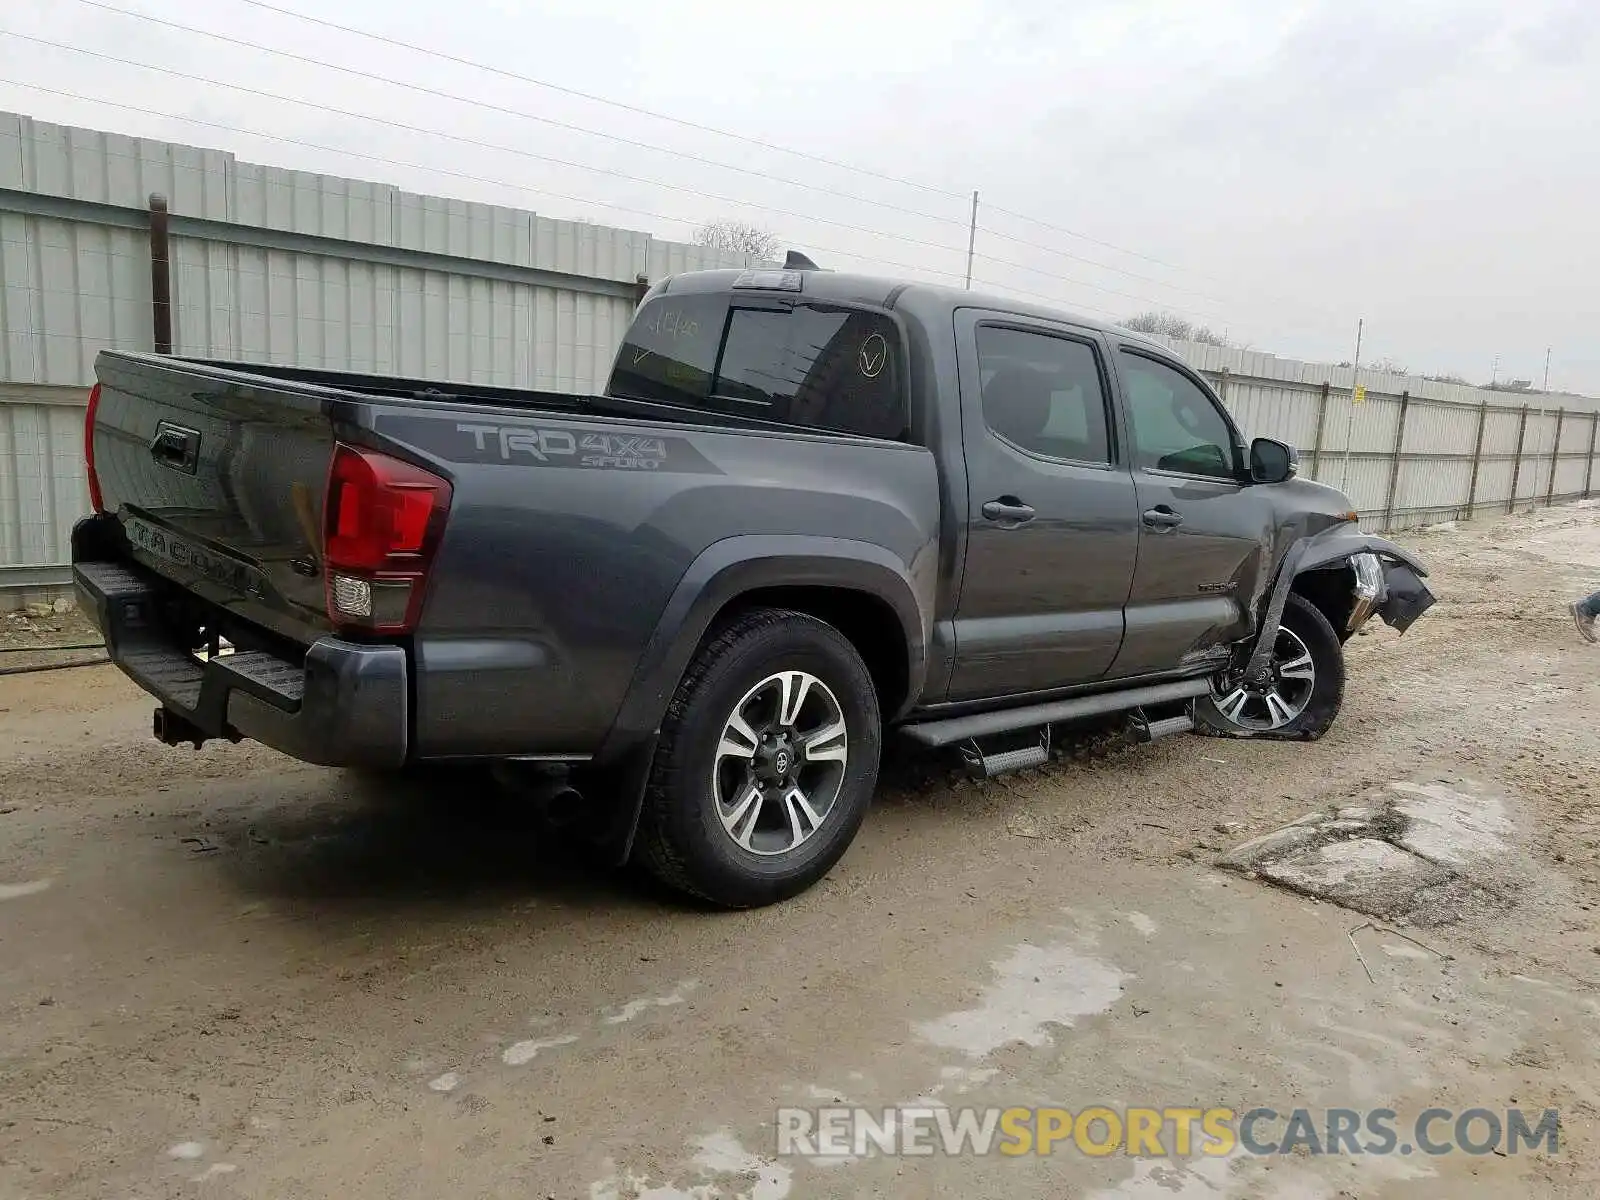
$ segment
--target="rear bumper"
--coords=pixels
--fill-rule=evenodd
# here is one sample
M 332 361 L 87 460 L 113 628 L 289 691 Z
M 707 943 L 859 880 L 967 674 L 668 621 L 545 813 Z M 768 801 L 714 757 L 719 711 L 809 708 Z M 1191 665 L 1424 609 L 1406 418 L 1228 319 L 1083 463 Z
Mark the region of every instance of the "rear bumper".
M 209 738 L 250 738 L 306 762 L 330 766 L 397 767 L 406 761 L 409 723 L 407 657 L 403 647 L 354 643 L 329 636 L 311 644 L 301 664 L 261 651 L 241 651 L 202 663 L 171 637 L 162 621 L 155 578 L 125 563 L 87 561 L 74 564 L 74 580 L 80 604 L 104 634 L 111 661 L 167 708 Z

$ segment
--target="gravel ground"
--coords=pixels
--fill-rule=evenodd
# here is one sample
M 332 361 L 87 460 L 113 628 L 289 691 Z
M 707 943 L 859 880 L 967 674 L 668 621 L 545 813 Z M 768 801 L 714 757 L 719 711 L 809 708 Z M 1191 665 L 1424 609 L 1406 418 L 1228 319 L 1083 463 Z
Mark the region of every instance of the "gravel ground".
M 464 779 L 395 787 L 296 764 L 254 745 L 168 751 L 149 739 L 149 701 L 110 667 L 0 678 L 0 1197 L 587 1197 L 591 1200 L 905 1196 L 1328 1200 L 1338 1197 L 1594 1196 L 1600 1186 L 1594 1119 L 1600 1105 L 1600 734 L 1600 652 L 1579 644 L 1563 605 L 1600 581 L 1600 508 L 1579 506 L 1409 537 L 1433 569 L 1441 603 L 1403 640 L 1384 629 L 1352 641 L 1345 715 L 1314 745 L 1177 738 L 976 786 L 908 767 L 883 791 L 858 844 L 825 883 L 787 906 L 737 915 L 690 909 L 626 874 L 593 871 L 536 842 L 529 822 Z M 900 1103 L 1394 1108 L 1560 1108 L 1562 1146 L 1556 1155 L 1197 1157 L 870 1158 L 830 1164 L 775 1158 L 774 1108 L 838 1100 L 878 1107 Z M 1436 793 L 1489 815 L 1476 833 L 1497 839 L 1440 925 L 1360 927 L 1368 917 L 1215 865 L 1229 847 L 1313 812 Z

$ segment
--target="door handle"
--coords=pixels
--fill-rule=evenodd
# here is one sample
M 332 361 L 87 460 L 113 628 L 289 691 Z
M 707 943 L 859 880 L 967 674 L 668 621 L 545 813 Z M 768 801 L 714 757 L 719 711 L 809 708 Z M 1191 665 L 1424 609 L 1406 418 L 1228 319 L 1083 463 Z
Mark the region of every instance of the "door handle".
M 1009 495 L 984 503 L 981 510 L 983 516 L 988 520 L 1015 525 L 1031 521 L 1036 515 L 1034 508 L 1020 501 L 1017 497 Z
M 1167 505 L 1159 505 L 1142 513 L 1142 519 L 1145 526 L 1158 530 L 1165 530 L 1174 528 L 1183 523 L 1183 516 Z

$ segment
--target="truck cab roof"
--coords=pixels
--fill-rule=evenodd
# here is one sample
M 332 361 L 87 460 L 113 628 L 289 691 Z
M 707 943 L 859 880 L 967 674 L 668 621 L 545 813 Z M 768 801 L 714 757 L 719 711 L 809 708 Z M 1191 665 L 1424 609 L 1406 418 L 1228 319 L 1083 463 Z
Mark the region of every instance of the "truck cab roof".
M 657 294 L 693 294 L 747 292 L 753 294 L 779 294 L 813 300 L 915 311 L 925 318 L 972 307 L 1092 329 L 1172 357 L 1171 349 L 1145 335 L 1065 309 L 998 294 L 882 276 L 815 269 L 754 268 L 747 270 L 720 270 L 691 272 L 669 277 L 658 285 Z

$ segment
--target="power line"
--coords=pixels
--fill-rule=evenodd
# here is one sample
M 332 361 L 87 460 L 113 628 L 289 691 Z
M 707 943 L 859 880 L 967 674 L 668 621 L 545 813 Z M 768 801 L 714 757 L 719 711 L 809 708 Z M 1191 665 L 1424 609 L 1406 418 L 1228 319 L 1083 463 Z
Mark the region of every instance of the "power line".
M 398 80 L 274 47 L 259 45 L 237 38 L 137 11 L 120 8 L 103 0 L 76 0 L 80 4 L 133 19 L 141 20 L 248 49 L 390 85 L 420 93 L 538 122 L 558 128 L 623 144 L 750 176 L 805 189 L 851 201 L 870 205 L 898 213 L 954 226 L 963 230 L 967 228 L 966 221 L 931 213 L 860 195 L 771 173 L 727 163 L 688 152 L 631 139 L 548 117 L 502 106 L 433 88 Z M 238 0 L 242 3 L 314 24 L 376 41 L 541 87 L 549 88 L 658 119 L 810 159 L 884 180 L 917 188 L 940 195 L 966 199 L 966 194 L 947 191 L 863 168 L 857 167 L 713 127 L 682 119 L 651 110 L 553 84 L 488 64 L 438 51 L 378 34 L 314 17 L 259 0 Z M 1205 296 L 1193 290 L 1138 274 L 1112 264 L 1090 259 L 1009 234 L 990 229 L 985 232 L 1033 248 L 1060 255 L 1105 270 L 1176 291 Z M 1180 272 L 1203 274 L 1147 255 L 1092 238 L 1072 230 L 1050 224 L 1003 207 L 993 206 L 994 211 L 1018 218 L 1065 235 L 1078 238 L 1117 252 L 1134 256 Z M 910 242 L 919 241 L 901 235 L 879 234 Z M 729 201 L 759 208 L 767 207 L 748 202 Z M 922 245 L 936 245 L 923 240 Z M 783 212 L 768 207 L 768 211 Z
M 1188 310 L 1130 292 L 1055 273 L 1023 263 L 986 254 L 978 253 L 974 257 L 996 264 L 1031 273 L 1054 280 L 1088 288 L 1129 299 L 1139 303 L 1155 305 L 1190 317 L 1202 317 L 1208 320 L 1221 320 L 1221 318 Z
M 249 6 L 434 58 L 490 73 L 513 80 L 701 132 L 709 133 L 759 147 L 912 188 L 943 197 L 966 199 L 965 194 L 908 179 L 902 179 L 878 171 L 657 111 L 566 86 L 389 36 L 335 22 L 258 0 L 238 0 Z
M 127 103 L 99 98 L 30 82 L 0 77 L 0 83 L 87 103 L 98 104 L 155 117 L 272 141 L 412 170 L 416 170 L 569 201 L 581 205 L 591 205 L 694 228 L 699 220 L 580 197 L 515 182 L 289 137 Z M 904 263 L 812 243 L 816 251 L 898 269 L 959 279 L 958 273 L 916 264 Z M 111 155 L 141 161 L 134 156 L 105 151 Z M 174 169 L 184 169 L 183 164 L 171 164 Z
M 1164 267 L 1219 282 L 1225 282 L 1214 275 L 1178 265 L 1165 260 L 1094 238 L 1090 236 L 1063 226 L 1053 224 L 1017 211 L 996 205 L 989 205 L 990 210 L 1013 217 L 1043 228 Z M 1002 237 L 1012 236 L 991 231 Z M 1024 240 L 1011 237 L 1016 240 L 1032 245 Z
M 776 174 L 720 161 L 685 151 L 662 146 L 529 112 L 303 55 L 277 47 L 266 46 L 145 13 L 120 8 L 98 0 L 76 0 L 83 5 L 259 52 L 433 97 L 540 123 L 545 125 L 708 166 L 861 203 L 873 205 L 916 217 L 954 224 L 965 230 L 967 223 Z
M 1121 319 L 1112 311 L 1094 306 L 1065 300 L 1060 297 L 1016 287 L 1012 285 L 975 277 L 972 282 L 982 286 L 1045 302 L 1058 308 L 1077 309 L 1090 312 L 1117 322 Z
M 626 102 L 552 82 L 498 66 L 319 17 L 260 0 L 236 0 L 245 5 L 318 26 L 606 106 L 700 132 L 707 133 L 944 197 L 965 200 L 968 194 L 882 172 Z M 993 210 L 1050 230 L 1175 270 L 1214 279 L 1207 274 L 1143 254 L 1001 206 L 991 206 Z M 1042 248 L 1024 239 L 990 230 L 998 236 Z M 960 225 L 951 218 L 918 213 L 932 219 Z M 1107 264 L 1093 263 L 1111 271 L 1120 269 Z M 111 7 L 96 2 L 97 7 Z
M 224 80 L 152 64 L 0 28 L 0 33 L 47 47 L 225 89 L 232 90 L 282 103 L 290 103 L 355 120 L 367 121 L 427 136 L 431 136 L 619 178 L 647 186 L 660 187 L 723 203 L 739 204 L 803 221 L 811 221 L 870 236 L 886 238 L 945 253 L 959 253 L 959 248 L 823 217 L 818 217 L 678 185 L 650 179 L 607 168 L 599 168 L 477 139 L 328 105 L 315 101 L 280 94 Z M 1199 316 L 1170 303 L 993 255 L 978 252 L 975 257 L 1003 266 L 1031 273 L 1060 282 L 1123 297 L 1141 303 L 1170 308 L 1191 316 Z M 528 188 L 533 191 L 580 203 L 594 203 L 624 211 L 639 213 L 646 211 L 591 201 L 546 189 Z M 504 180 L 489 179 L 460 172 L 446 171 L 442 173 L 508 187 L 520 186 Z M 163 114 L 131 106 L 118 105 L 169 119 L 188 119 L 174 114 Z M 403 163 L 398 160 L 378 158 L 394 165 L 417 167 L 422 165 Z M 337 152 L 335 148 L 300 142 L 303 146 Z M 115 103 L 78 95 L 85 102 Z M 656 219 L 677 220 L 683 219 L 646 213 Z M 296 139 L 281 139 L 294 144 Z M 215 124 L 199 120 L 198 124 Z M 253 136 L 270 136 L 255 132 Z M 867 256 L 856 256 L 871 261 Z
M 0 28 L 0 34 L 61 50 L 268 99 L 375 124 L 607 176 L 652 187 L 680 192 L 719 203 L 739 205 L 799 220 L 804 220 L 954 254 L 961 248 L 922 239 L 786 209 L 636 175 L 611 168 L 594 166 L 514 147 L 343 108 L 300 97 L 284 95 L 225 80 L 161 66 Z
M 1063 250 L 1038 243 L 996 230 L 989 226 L 979 224 L 978 230 L 998 238 L 1123 275 L 1133 279 L 1208 299 L 1220 303 L 1227 303 L 1225 299 L 1217 296 L 1110 265 Z

